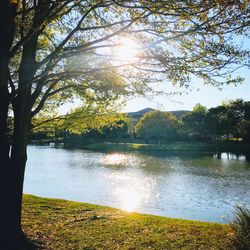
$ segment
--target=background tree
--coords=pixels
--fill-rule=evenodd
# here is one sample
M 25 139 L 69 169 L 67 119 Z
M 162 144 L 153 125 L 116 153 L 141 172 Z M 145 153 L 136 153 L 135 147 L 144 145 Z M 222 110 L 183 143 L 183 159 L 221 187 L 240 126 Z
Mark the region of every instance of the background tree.
M 103 128 L 101 132 L 105 137 L 107 139 L 124 138 L 129 137 L 129 128 L 131 123 L 129 119 L 124 115 L 120 117 L 120 119 L 113 123 L 111 123 Z
M 247 34 L 249 22 L 249 1 L 241 1 L 130 1 L 108 0 L 103 1 L 69 0 L 54 1 L 50 0 L 2 0 L 0 4 L 0 154 L 1 169 L 0 186 L 3 204 L 0 210 L 1 243 L 4 249 L 16 249 L 25 248 L 25 243 L 21 227 L 21 215 L 22 193 L 25 167 L 27 156 L 26 152 L 28 133 L 32 126 L 32 119 L 47 105 L 56 105 L 80 96 L 84 99 L 91 91 L 96 97 L 126 95 L 135 93 L 142 94 L 150 90 L 148 83 L 167 79 L 177 84 L 188 87 L 191 75 L 199 76 L 208 84 L 237 83 L 241 78 L 229 78 L 227 73 L 232 72 L 232 68 L 247 64 L 249 52 L 235 42 L 234 36 L 242 38 Z M 126 61 L 110 53 L 120 45 L 120 37 L 129 36 L 138 41 L 141 47 L 137 60 Z M 13 134 L 8 139 L 8 114 L 13 112 Z M 112 81 L 110 81 L 108 72 L 112 73 Z
M 159 144 L 161 143 L 161 139 L 176 139 L 178 126 L 178 122 L 176 118 L 172 113 L 168 112 L 155 111 L 151 111 L 144 114 L 142 118 L 137 122 L 135 129 L 137 135 L 146 138 L 146 140 L 150 138 L 157 138 Z
M 216 106 L 218 107 L 210 108 L 208 111 L 208 113 L 206 121 L 207 127 L 208 125 L 210 135 L 215 137 L 217 141 L 219 140 L 221 136 L 225 135 L 228 137 L 231 131 L 232 127 L 231 122 L 229 118 L 228 112 L 228 108 L 224 106 Z
M 244 142 L 250 143 L 250 103 L 249 101 L 245 101 L 247 102 L 244 102 L 244 116 L 242 120 L 241 121 L 239 131 L 240 129 L 240 134 L 242 137 Z
M 187 133 L 191 135 L 191 137 L 196 138 L 201 138 L 206 136 L 207 134 L 207 125 L 206 123 L 207 109 L 206 107 L 201 105 L 202 104 L 198 104 L 193 108 L 192 112 L 188 113 L 181 118 L 182 124 L 183 124 L 182 127 L 184 131 L 184 133 Z
M 217 136 L 218 140 L 220 135 L 221 136 L 226 135 L 228 140 L 230 134 L 231 135 L 235 136 L 238 140 L 239 138 L 242 134 L 242 124 L 244 120 L 245 115 L 244 114 L 244 101 L 241 99 L 237 99 L 231 101 L 222 103 L 222 105 L 209 109 L 207 119 L 207 125 L 209 128 L 211 134 Z
M 244 136 L 243 136 L 245 141 L 248 142 L 250 142 L 250 102 L 248 101 L 249 102 L 245 102 L 245 119 L 247 122 L 247 123 Z
M 233 135 L 237 138 L 237 141 L 242 134 L 242 124 L 244 120 L 245 116 L 244 111 L 245 113 L 244 100 L 242 99 L 238 99 L 231 101 L 225 105 L 228 110 L 227 110 L 229 122 L 231 127 L 230 132 Z

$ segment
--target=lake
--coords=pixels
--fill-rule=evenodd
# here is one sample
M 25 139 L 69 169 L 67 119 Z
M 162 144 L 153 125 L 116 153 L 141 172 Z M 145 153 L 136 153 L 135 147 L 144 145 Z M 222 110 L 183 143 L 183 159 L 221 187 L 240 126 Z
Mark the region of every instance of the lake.
M 125 210 L 171 217 L 225 223 L 231 218 L 235 205 L 246 205 L 250 208 L 250 163 L 244 155 L 236 155 L 229 153 L 223 153 L 219 155 L 186 152 L 173 154 L 159 153 L 144 154 L 139 152 L 125 153 L 105 153 L 83 150 L 72 150 L 47 146 L 28 146 L 28 161 L 25 175 L 24 192 L 44 197 L 51 197 L 111 206 Z

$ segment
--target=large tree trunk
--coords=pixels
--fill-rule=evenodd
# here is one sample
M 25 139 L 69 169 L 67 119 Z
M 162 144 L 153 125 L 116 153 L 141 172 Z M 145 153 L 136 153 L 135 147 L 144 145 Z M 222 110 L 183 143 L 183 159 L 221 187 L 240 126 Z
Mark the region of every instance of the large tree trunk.
M 8 108 L 5 108 L 10 98 L 1 98 L 5 92 L 0 89 L 0 104 L 1 124 L 0 128 L 2 133 L 0 139 L 1 152 L 0 155 L 1 163 L 0 188 L 2 204 L 0 207 L 0 214 L 1 218 L 0 225 L 1 229 L 0 240 L 0 249 L 8 250 L 33 249 L 35 246 L 28 241 L 24 235 L 22 230 L 21 223 L 22 197 L 25 168 L 27 157 L 27 141 L 30 122 L 30 105 L 29 90 L 24 91 L 13 101 L 14 121 L 14 130 L 12 138 L 11 154 L 7 134 L 7 120 Z M 7 100 L 4 103 L 3 100 Z
M 9 154 L 10 146 L 8 136 L 8 128 L 7 124 L 8 118 L 8 114 L 10 102 L 10 98 L 8 86 L 8 72 L 9 56 L 8 54 L 12 44 L 13 40 L 15 27 L 14 18 L 15 6 L 11 4 L 9 0 L 2 0 L 0 4 L 0 72 L 0 167 L 0 189 L 1 195 L 0 218 L 0 249 L 14 249 L 15 239 L 16 238 L 13 233 L 13 228 L 10 221 L 11 215 L 9 210 L 11 202 L 10 182 L 11 178 L 10 173 L 10 159 Z
M 22 196 L 24 172 L 26 160 L 27 133 L 30 120 L 26 98 L 26 96 L 22 93 L 15 101 L 16 104 L 14 109 L 15 117 L 14 121 L 15 123 L 14 134 L 12 140 L 11 156 L 10 153 L 10 144 L 8 136 L 8 112 L 10 107 L 9 78 L 9 71 L 8 67 L 9 63 L 9 52 L 14 38 L 15 30 L 15 25 L 16 5 L 14 1 L 6 0 L 1 0 L 0 3 L 0 84 L 0 191 L 1 195 L 0 218 L 0 249 L 7 250 L 33 249 L 33 245 L 28 242 L 24 236 L 21 226 L 21 212 Z
M 15 247 L 19 247 L 15 249 L 20 249 L 21 245 L 23 249 L 33 249 L 32 243 L 31 246 L 26 239 L 22 231 L 21 222 L 22 200 L 24 178 L 26 161 L 27 159 L 27 142 L 30 120 L 30 115 L 29 98 L 26 97 L 25 93 L 23 93 L 15 100 L 14 105 L 14 132 L 12 142 L 12 146 L 10 160 L 10 181 L 11 185 L 10 190 L 11 194 L 10 205 L 10 216 L 11 214 L 10 222 L 13 229 L 13 234 L 15 235 L 17 243 Z
M 9 196 L 8 193 L 8 181 L 9 173 L 8 174 L 9 167 L 9 145 L 7 125 L 8 113 L 9 105 L 10 101 L 8 87 L 8 77 L 7 79 L 8 71 L 8 60 L 6 55 L 3 49 L 3 45 L 1 41 L 0 46 L 0 167 L 1 165 L 0 172 L 0 185 L 1 199 L 3 203 L 0 207 L 0 226 L 1 232 L 4 230 L 8 230 L 5 225 L 7 224 L 8 201 Z M 6 236 L 0 239 L 0 243 L 6 240 Z M 1 18 L 2 13 L 0 13 L 0 19 Z M 1 19 L 0 23 L 2 23 Z M 0 236 L 1 238 L 1 233 Z
M 8 217 L 9 210 L 9 201 L 10 197 L 9 190 L 9 168 L 10 164 L 9 153 L 9 148 L 10 150 L 9 144 L 7 126 L 8 113 L 9 101 L 9 94 L 8 89 L 6 83 L 7 79 L 5 79 L 6 73 L 4 69 L 6 65 L 5 66 L 2 59 L 0 65 L 0 125 L 0 167 L 1 165 L 0 172 L 0 191 L 1 195 L 0 218 L 0 230 L 4 233 L 0 233 L 0 245 L 6 245 L 8 242 L 8 236 L 10 229 Z
M 1 146 L 0 155 L 0 161 L 3 166 L 1 170 L 6 169 L 9 161 L 9 146 L 7 126 L 8 114 L 9 107 L 10 101 L 10 97 L 8 87 L 8 72 L 9 56 L 8 54 L 13 41 L 14 33 L 15 26 L 13 17 L 11 13 L 13 12 L 13 8 L 11 4 L 6 0 L 2 0 L 0 6 L 0 148 Z

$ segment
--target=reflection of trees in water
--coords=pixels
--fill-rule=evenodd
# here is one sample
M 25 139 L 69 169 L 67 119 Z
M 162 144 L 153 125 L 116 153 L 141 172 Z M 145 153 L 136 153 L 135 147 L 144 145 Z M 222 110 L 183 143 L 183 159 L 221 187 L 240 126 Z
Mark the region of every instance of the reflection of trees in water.
M 201 159 L 208 156 L 213 157 L 213 153 L 197 151 L 141 151 L 136 153 L 139 155 L 143 155 L 150 156 L 158 158 L 175 157 L 179 157 L 183 160 L 189 160 L 194 158 L 199 159 L 199 158 Z
M 246 161 L 250 162 L 250 152 L 249 152 L 247 153 L 246 154 Z
M 214 157 L 212 158 L 218 159 L 229 160 L 233 160 L 246 161 L 250 162 L 250 152 L 238 153 L 240 152 L 218 152 L 212 156 Z

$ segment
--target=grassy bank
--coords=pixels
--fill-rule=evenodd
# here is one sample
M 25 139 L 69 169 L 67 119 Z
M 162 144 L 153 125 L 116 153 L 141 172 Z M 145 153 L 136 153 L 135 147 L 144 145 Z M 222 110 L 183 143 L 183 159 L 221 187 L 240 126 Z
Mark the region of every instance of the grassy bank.
M 82 148 L 90 150 L 103 151 L 107 152 L 118 151 L 123 151 L 127 152 L 132 151 L 154 151 L 173 152 L 177 152 L 184 151 L 188 152 L 192 151 L 201 152 L 219 152 L 217 151 L 224 152 L 238 152 L 240 153 L 249 152 L 250 148 L 250 145 L 246 144 L 242 144 L 224 143 L 217 144 L 195 143 L 188 143 L 178 142 L 176 143 L 170 143 L 166 145 L 152 144 L 148 144 L 126 143 L 95 143 L 81 146 Z
M 24 194 L 23 211 L 23 229 L 30 238 L 38 242 L 46 249 L 83 249 L 87 250 L 102 249 L 165 249 L 188 249 L 192 250 L 201 249 L 230 249 L 230 244 L 232 233 L 227 225 L 218 224 L 167 218 L 163 217 L 133 213 L 129 213 L 113 208 L 83 203 L 79 203 L 55 199 L 46 199 Z

